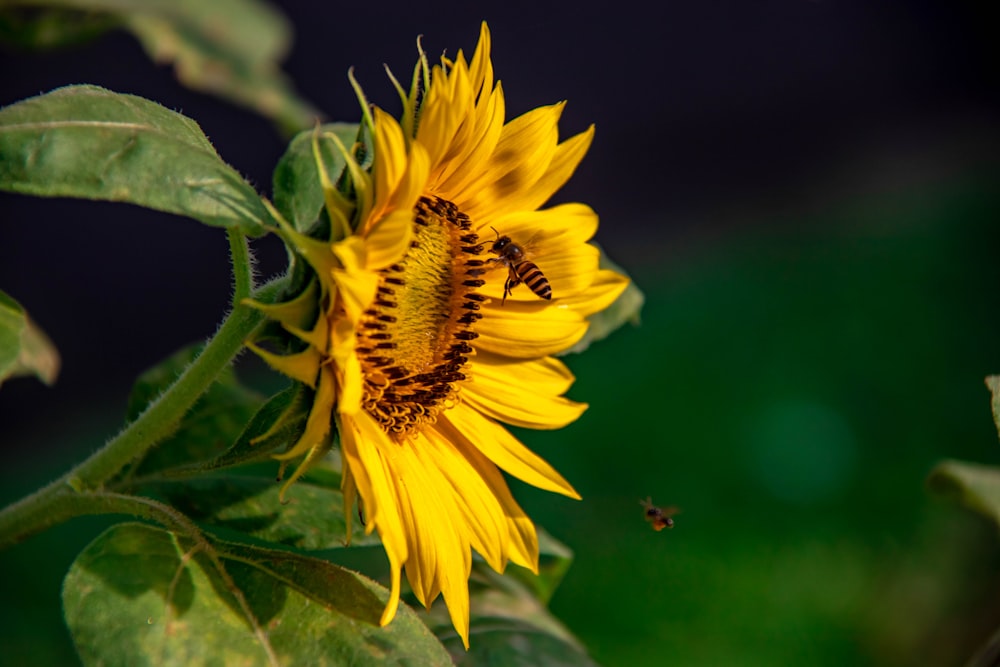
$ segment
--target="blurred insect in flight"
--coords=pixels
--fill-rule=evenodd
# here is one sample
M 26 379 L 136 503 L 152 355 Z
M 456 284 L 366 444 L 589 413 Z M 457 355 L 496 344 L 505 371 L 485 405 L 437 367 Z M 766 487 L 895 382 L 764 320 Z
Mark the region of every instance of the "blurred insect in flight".
M 650 523 L 653 529 L 657 531 L 661 531 L 665 528 L 672 528 L 674 525 L 674 521 L 671 517 L 681 512 L 677 507 L 672 506 L 661 508 L 653 504 L 650 496 L 647 499 L 639 501 L 645 511 L 644 517 L 646 521 Z
M 490 250 L 498 256 L 490 261 L 508 267 L 508 276 L 505 283 L 502 304 L 514 288 L 523 282 L 538 297 L 547 300 L 551 299 L 552 291 L 548 280 L 535 263 L 527 259 L 524 248 L 514 242 L 510 237 L 505 235 L 501 236 L 497 230 L 491 227 L 498 237 Z

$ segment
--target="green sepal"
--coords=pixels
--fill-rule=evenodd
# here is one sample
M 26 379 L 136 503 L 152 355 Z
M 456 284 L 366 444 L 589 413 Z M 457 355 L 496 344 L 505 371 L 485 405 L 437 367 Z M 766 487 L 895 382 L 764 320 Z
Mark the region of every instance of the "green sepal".
M 637 326 L 640 322 L 641 309 L 645 301 L 645 297 L 642 291 L 636 286 L 635 281 L 630 279 L 629 284 L 613 303 L 602 311 L 593 314 L 588 317 L 588 330 L 581 340 L 563 354 L 578 353 L 587 349 L 592 343 L 604 339 L 616 330 L 626 324 Z M 627 277 L 627 272 L 611 260 L 606 254 L 603 249 L 599 248 L 600 252 L 599 269 L 608 269 Z
M 0 386 L 8 378 L 30 375 L 34 375 L 46 385 L 54 384 L 60 366 L 60 358 L 58 352 L 46 334 L 33 323 L 21 305 L 5 293 L 0 290 Z
M 250 235 L 262 234 L 271 217 L 253 188 L 231 167 L 223 162 L 195 121 L 141 97 L 116 93 L 96 86 L 82 85 L 62 88 L 0 109 L 0 189 L 34 196 L 67 197 L 124 202 L 193 218 L 209 225 L 236 228 Z
M 304 431 L 312 402 L 313 391 L 299 383 L 293 382 L 290 386 L 274 395 L 259 409 L 233 444 L 218 457 L 204 464 L 201 468 L 206 471 L 243 465 L 249 463 L 264 461 L 273 461 L 273 454 L 288 447 L 299 439 Z
M 393 622 L 381 629 L 377 624 L 390 592 L 360 575 L 324 561 L 288 550 L 276 550 L 213 538 L 197 546 L 191 538 L 147 525 L 129 523 L 114 526 L 95 539 L 75 560 L 64 580 L 62 596 L 66 621 L 84 666 L 153 664 L 164 666 L 202 664 L 209 658 L 219 664 L 269 665 L 269 657 L 262 641 L 271 645 L 271 664 L 304 665 L 385 665 L 387 656 L 397 657 L 402 664 L 451 665 L 448 654 L 411 609 L 401 605 Z M 222 564 L 226 577 L 221 574 L 212 557 Z
M 344 157 L 333 142 L 321 136 L 327 132 L 335 134 L 349 148 L 358 140 L 359 124 L 331 123 L 301 132 L 292 139 L 274 171 L 272 179 L 274 204 L 279 211 L 296 230 L 305 233 L 314 231 L 314 225 L 319 219 L 325 201 L 321 179 L 314 150 L 314 140 L 324 167 L 332 182 L 343 186 L 341 179 L 346 164 Z

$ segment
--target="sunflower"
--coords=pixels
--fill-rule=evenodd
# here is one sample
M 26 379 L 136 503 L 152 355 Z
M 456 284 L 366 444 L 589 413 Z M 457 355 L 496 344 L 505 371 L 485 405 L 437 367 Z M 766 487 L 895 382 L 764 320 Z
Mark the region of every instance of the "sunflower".
M 346 160 L 345 175 L 327 174 L 317 159 L 331 229 L 329 238 L 315 239 L 281 222 L 280 234 L 316 274 L 311 286 L 290 303 L 261 307 L 308 345 L 302 353 L 281 357 L 256 348 L 275 368 L 315 388 L 314 397 L 304 434 L 280 459 L 304 457 L 289 484 L 330 448 L 336 426 L 343 464 L 342 484 L 348 521 L 358 496 L 367 531 L 378 531 L 391 567 L 391 596 L 380 622 L 391 622 L 398 606 L 403 568 L 415 596 L 426 607 L 442 593 L 455 628 L 468 648 L 470 574 L 474 550 L 498 572 L 510 561 L 537 572 L 538 546 L 534 525 L 512 497 L 501 470 L 536 487 L 579 499 L 578 494 L 562 476 L 508 432 L 503 425 L 552 430 L 576 420 L 587 406 L 563 397 L 575 378 L 554 355 L 574 345 L 587 332 L 587 316 L 607 308 L 627 286 L 626 277 L 598 267 L 599 250 L 588 242 L 598 227 L 597 215 L 578 202 L 539 209 L 568 180 L 592 142 L 593 127 L 560 143 L 557 128 L 563 104 L 537 108 L 505 124 L 504 92 L 493 76 L 490 34 L 485 22 L 471 62 L 461 53 L 430 68 L 422 51 L 408 92 L 393 79 L 405 107 L 400 119 L 364 103 L 373 159 L 368 167 L 356 147 L 344 146 L 334 133 L 319 133 L 315 140 L 336 143 Z M 307 303 L 319 304 L 319 316 L 307 327 L 300 322 Z M 499 254 L 507 244 L 527 254 L 505 262 Z

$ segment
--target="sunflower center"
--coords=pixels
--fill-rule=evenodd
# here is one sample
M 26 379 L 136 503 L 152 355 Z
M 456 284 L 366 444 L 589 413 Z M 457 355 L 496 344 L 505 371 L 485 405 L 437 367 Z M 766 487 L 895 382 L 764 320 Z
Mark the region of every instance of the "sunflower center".
M 365 380 L 363 406 L 387 432 L 400 440 L 422 426 L 433 422 L 440 411 L 455 401 L 459 384 L 467 377 L 463 371 L 473 351 L 470 342 L 479 336 L 472 327 L 481 317 L 480 304 L 487 298 L 473 291 L 485 283 L 480 277 L 486 261 L 477 258 L 483 250 L 467 216 L 449 201 L 435 197 L 421 197 L 414 209 L 414 234 L 410 248 L 402 261 L 381 271 L 376 299 L 360 323 L 357 349 Z

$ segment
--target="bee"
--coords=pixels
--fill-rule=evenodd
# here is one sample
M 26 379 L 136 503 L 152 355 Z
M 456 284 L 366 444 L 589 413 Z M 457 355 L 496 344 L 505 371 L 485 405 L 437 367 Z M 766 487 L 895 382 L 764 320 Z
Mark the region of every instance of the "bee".
M 552 291 L 548 280 L 536 264 L 526 258 L 526 254 L 524 248 L 514 242 L 510 237 L 505 235 L 501 236 L 497 230 L 491 227 L 498 237 L 490 250 L 498 256 L 490 261 L 508 267 L 508 276 L 505 282 L 502 304 L 514 288 L 522 283 L 526 284 L 533 293 L 540 298 L 547 300 L 552 299 Z
M 653 529 L 657 531 L 661 531 L 665 528 L 672 528 L 674 525 L 674 521 L 671 517 L 681 511 L 676 506 L 670 506 L 665 508 L 661 508 L 653 504 L 650 496 L 647 499 L 639 501 L 645 510 L 644 517 L 646 521 L 650 523 Z

